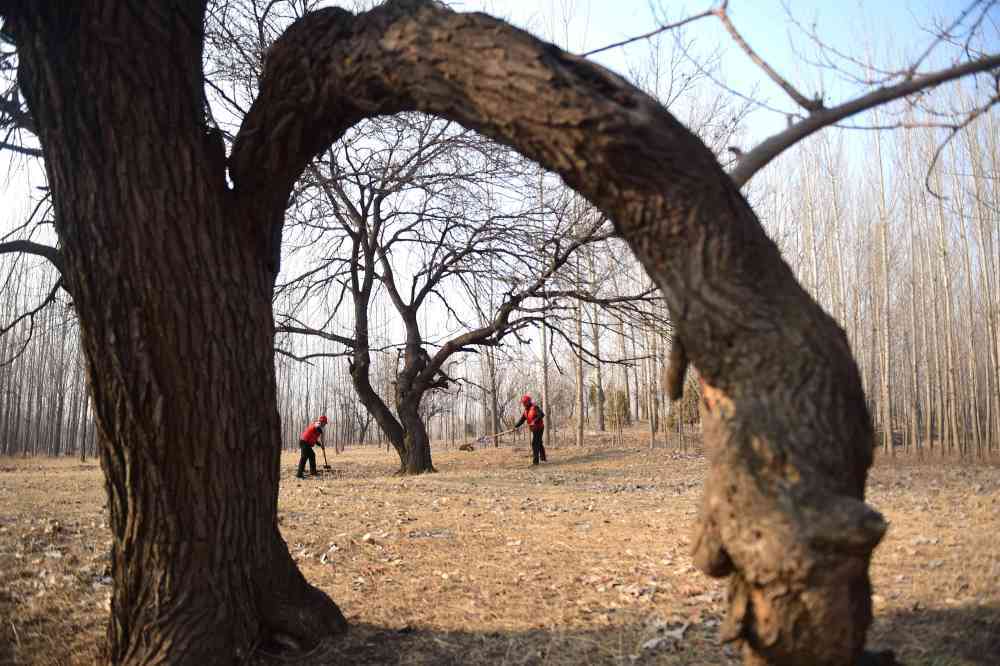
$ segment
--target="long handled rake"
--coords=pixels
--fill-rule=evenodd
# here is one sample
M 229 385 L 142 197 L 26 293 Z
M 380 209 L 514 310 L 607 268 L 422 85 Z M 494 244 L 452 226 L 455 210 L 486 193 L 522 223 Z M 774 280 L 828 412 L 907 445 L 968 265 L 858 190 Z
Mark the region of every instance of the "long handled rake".
M 497 437 L 515 432 L 518 428 L 512 428 L 504 431 L 491 434 L 485 435 L 477 439 L 475 443 L 481 444 L 485 444 L 490 440 Z
M 332 467 L 328 464 L 327 457 L 325 451 L 325 446 L 321 445 L 321 449 L 323 453 L 324 463 L 323 467 L 325 472 L 326 471 L 332 471 Z

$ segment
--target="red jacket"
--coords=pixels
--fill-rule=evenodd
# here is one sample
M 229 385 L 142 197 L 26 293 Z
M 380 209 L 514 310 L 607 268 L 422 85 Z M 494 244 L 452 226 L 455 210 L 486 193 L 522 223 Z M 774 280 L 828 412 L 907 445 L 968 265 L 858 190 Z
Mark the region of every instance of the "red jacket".
M 300 440 L 312 446 L 316 444 L 323 432 L 323 425 L 318 421 L 311 424 L 306 430 L 301 433 Z
M 538 405 L 533 403 L 525 409 L 524 413 L 515 426 L 519 427 L 522 423 L 527 422 L 529 428 L 533 433 L 544 429 L 544 413 Z

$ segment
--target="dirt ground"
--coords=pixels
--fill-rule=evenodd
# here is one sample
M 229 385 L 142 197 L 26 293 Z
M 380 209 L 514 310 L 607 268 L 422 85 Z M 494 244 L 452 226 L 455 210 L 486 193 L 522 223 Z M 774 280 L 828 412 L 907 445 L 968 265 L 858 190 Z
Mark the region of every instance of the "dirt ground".
M 699 454 L 636 448 L 555 448 L 548 463 L 532 469 L 526 448 L 434 452 L 439 473 L 415 478 L 393 477 L 399 459 L 384 451 L 361 449 L 330 457 L 333 473 L 301 482 L 292 476 L 296 455 L 283 456 L 279 511 L 283 534 L 307 578 L 337 601 L 353 626 L 345 637 L 325 644 L 307 660 L 313 663 L 372 664 L 737 664 L 733 651 L 716 640 L 724 606 L 724 585 L 694 570 L 688 550 L 706 463 Z M 892 648 L 905 664 L 944 666 L 1000 663 L 1000 466 L 937 460 L 879 462 L 870 477 L 869 498 L 892 525 L 873 561 L 876 618 L 868 643 L 875 649 Z M 100 471 L 96 464 L 67 459 L 0 459 L 0 664 L 92 664 L 100 654 L 110 589 L 106 566 L 109 542 Z

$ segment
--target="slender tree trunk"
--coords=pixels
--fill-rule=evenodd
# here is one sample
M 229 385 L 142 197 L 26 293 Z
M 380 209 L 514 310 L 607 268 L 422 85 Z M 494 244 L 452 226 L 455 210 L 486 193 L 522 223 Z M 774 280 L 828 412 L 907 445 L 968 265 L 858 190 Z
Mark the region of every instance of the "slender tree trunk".
M 977 362 L 977 351 L 975 307 L 975 285 L 971 265 L 971 251 L 969 239 L 965 224 L 965 214 L 960 210 L 958 214 L 960 223 L 963 248 L 963 264 L 966 280 L 967 293 L 966 302 L 966 321 L 968 350 L 967 355 L 967 370 L 969 377 L 969 383 L 967 397 L 963 402 L 967 405 L 965 411 L 969 417 L 969 426 L 972 432 L 972 442 L 977 455 L 982 454 L 982 437 L 980 415 L 980 389 Z
M 628 357 L 626 343 L 624 319 L 620 318 L 618 321 L 618 331 L 620 343 L 621 371 L 623 380 L 624 404 L 621 417 L 623 421 L 623 425 L 631 421 L 631 393 L 629 381 L 629 363 L 624 360 Z M 617 405 L 618 396 L 615 396 L 616 404 Z
M 948 436 L 945 427 L 945 389 L 946 383 L 941 350 L 943 345 L 939 325 L 941 318 L 939 303 L 940 282 L 938 273 L 935 269 L 931 247 L 932 242 L 929 235 L 924 239 L 924 248 L 925 264 L 931 277 L 930 292 L 931 347 L 933 351 L 934 371 L 933 376 L 928 375 L 928 381 L 932 383 L 934 396 L 933 425 L 934 436 L 931 440 L 931 450 L 936 437 L 941 454 L 946 453 Z M 927 225 L 928 235 L 931 230 Z
M 541 354 L 542 362 L 542 408 L 545 415 L 545 422 L 546 426 L 543 431 L 543 445 L 548 451 L 551 444 L 551 433 L 554 428 L 554 422 L 550 407 L 549 396 L 549 355 L 547 331 L 543 315 L 541 342 L 542 346 Z
M 645 403 L 640 386 L 640 373 L 645 368 L 645 364 L 641 361 L 638 348 L 638 335 L 635 324 L 630 324 L 631 336 L 632 358 L 637 359 L 633 368 L 634 389 L 632 393 L 634 397 L 634 413 L 637 421 L 641 421 L 646 416 L 643 412 Z
M 943 200 L 939 199 L 937 207 L 938 221 L 938 249 L 939 267 L 942 283 L 944 310 L 944 319 L 942 323 L 945 329 L 944 341 L 945 345 L 945 372 L 947 399 L 946 414 L 950 443 L 948 450 L 955 446 L 962 450 L 962 440 L 958 433 L 957 376 L 957 368 L 955 357 L 954 323 L 952 309 L 951 273 L 948 258 L 948 243 L 946 233 L 946 219 Z M 934 175 L 938 192 L 941 187 L 940 168 L 936 168 Z
M 1000 155 L 997 151 L 996 138 L 992 133 L 1000 130 L 992 116 L 985 120 L 986 134 L 992 140 L 988 142 L 989 150 L 984 151 L 977 140 L 977 133 L 970 129 L 966 129 L 967 151 L 972 172 L 975 220 L 973 228 L 977 243 L 980 291 L 986 316 L 984 322 L 987 369 L 986 375 L 986 418 L 984 432 L 987 451 L 992 451 L 995 441 L 1000 442 L 1000 293 L 993 287 L 994 276 L 998 276 L 996 287 L 1000 288 L 1000 261 L 997 257 L 1000 252 L 1000 234 L 997 230 L 996 215 L 991 213 L 987 199 L 992 195 L 986 191 L 990 185 L 996 188 L 995 180 L 986 174 L 983 163 L 983 153 L 988 154 L 995 165 L 1000 159 Z
M 878 170 L 879 196 L 878 202 L 879 214 L 879 259 L 881 274 L 880 296 L 881 300 L 880 309 L 881 315 L 880 338 L 880 407 L 883 432 L 883 447 L 886 452 L 894 455 L 893 439 L 892 378 L 891 351 L 890 346 L 891 337 L 890 298 L 890 274 L 888 239 L 889 216 L 882 154 L 881 133 L 875 131 L 874 136 L 876 147 L 876 161 L 875 166 Z
M 583 312 L 582 305 L 578 303 L 576 307 L 576 334 L 577 339 L 576 364 L 576 410 L 577 414 L 576 429 L 576 446 L 582 447 L 584 442 L 584 421 L 585 397 L 584 374 L 583 341 L 583 325 L 582 320 Z
M 917 324 L 917 309 L 920 302 L 920 295 L 918 291 L 918 270 L 917 265 L 918 255 L 915 225 L 911 225 L 910 232 L 910 343 L 910 399 L 909 416 L 911 436 L 910 440 L 915 451 L 919 454 L 923 445 L 919 426 L 920 392 L 918 349 L 917 341 L 918 335 L 921 331 Z M 924 342 L 920 347 L 926 355 L 927 346 L 926 337 L 926 322 L 923 322 Z M 911 205 L 909 219 L 915 220 L 916 216 L 912 214 Z M 928 408 L 926 404 L 922 407 L 926 412 Z M 925 437 L 930 434 L 925 432 Z
M 600 314 L 598 308 L 595 306 L 593 315 L 594 319 L 592 323 L 593 345 L 595 360 L 595 382 L 596 404 L 594 407 L 596 414 L 596 430 L 600 432 L 605 432 L 605 396 L 602 371 L 600 335 L 601 333 L 599 323 Z
M 89 437 L 92 427 L 92 420 L 90 414 L 90 398 L 91 392 L 88 385 L 83 388 L 83 405 L 81 411 L 81 415 L 82 427 L 80 433 L 79 449 L 81 462 L 85 462 L 88 448 Z
M 650 448 L 656 448 L 656 434 L 659 429 L 659 395 L 657 362 L 658 358 L 657 337 L 656 333 L 651 330 L 647 332 L 648 360 L 647 358 L 648 389 L 650 436 Z

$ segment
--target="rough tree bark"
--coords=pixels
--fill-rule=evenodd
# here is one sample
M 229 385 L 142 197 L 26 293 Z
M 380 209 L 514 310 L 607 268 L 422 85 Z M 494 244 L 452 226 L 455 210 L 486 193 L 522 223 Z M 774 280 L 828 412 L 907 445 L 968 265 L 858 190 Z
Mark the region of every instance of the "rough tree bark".
M 292 26 L 270 50 L 259 96 L 239 132 L 229 164 L 233 190 L 227 189 L 223 148 L 202 128 L 200 31 L 204 2 L 140 3 L 98 0 L 72 5 L 0 0 L 21 49 L 22 85 L 36 114 L 57 210 L 68 281 L 79 308 L 113 515 L 115 586 L 110 634 L 114 661 L 229 662 L 247 653 L 265 625 L 301 635 L 321 635 L 343 626 L 334 603 L 305 583 L 282 544 L 275 522 L 279 445 L 270 303 L 283 210 L 291 185 L 314 155 L 362 117 L 413 109 L 443 115 L 509 144 L 546 166 L 608 214 L 662 290 L 688 356 L 705 380 L 705 441 L 711 467 L 696 541 L 695 562 L 712 576 L 730 575 L 732 592 L 725 636 L 741 642 L 747 663 L 843 665 L 858 657 L 871 616 L 869 560 L 886 524 L 862 502 L 873 433 L 858 374 L 843 332 L 803 291 L 741 194 L 707 148 L 656 102 L 617 76 L 484 15 L 456 14 L 429 0 L 397 0 L 356 18 L 340 9 L 323 9 Z
M 0 4 L 20 53 L 19 83 L 28 100 L 39 133 L 56 210 L 57 231 L 65 261 L 63 276 L 78 313 L 99 431 L 99 452 L 109 498 L 114 585 L 108 634 L 111 663 L 234 663 L 271 631 L 307 640 L 341 630 L 346 622 L 334 602 L 303 579 L 279 533 L 276 518 L 280 444 L 274 368 L 271 299 L 283 200 L 253 203 L 227 189 L 222 141 L 203 126 L 201 55 L 202 2 L 172 2 L 140 7 L 115 1 L 63 5 L 59 3 Z

